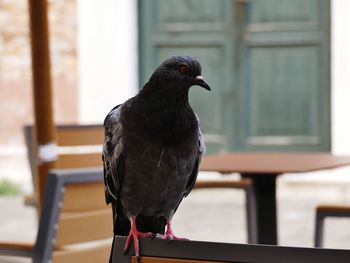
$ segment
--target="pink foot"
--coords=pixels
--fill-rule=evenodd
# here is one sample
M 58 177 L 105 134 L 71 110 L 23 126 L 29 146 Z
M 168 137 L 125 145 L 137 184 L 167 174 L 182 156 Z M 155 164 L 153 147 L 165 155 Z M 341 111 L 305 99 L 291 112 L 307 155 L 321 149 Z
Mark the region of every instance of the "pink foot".
M 164 235 L 160 234 L 156 234 L 155 236 L 156 238 L 172 240 L 189 240 L 186 238 L 177 237 L 173 232 L 171 225 L 171 220 L 167 220 L 167 230 L 165 234 Z
M 139 237 L 153 237 L 154 235 L 154 234 L 150 232 L 146 233 L 139 232 L 136 227 L 136 222 L 135 217 L 133 217 L 130 219 L 131 223 L 131 227 L 124 249 L 124 254 L 126 253 L 130 246 L 132 239 L 134 243 L 135 256 L 138 257 L 139 257 Z

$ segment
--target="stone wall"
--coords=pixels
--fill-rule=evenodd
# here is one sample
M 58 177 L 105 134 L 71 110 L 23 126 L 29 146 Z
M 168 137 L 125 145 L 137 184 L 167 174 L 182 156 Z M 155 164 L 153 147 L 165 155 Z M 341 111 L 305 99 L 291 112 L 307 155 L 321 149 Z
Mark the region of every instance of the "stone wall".
M 28 0 L 0 0 L 0 126 L 0 149 L 3 149 L 0 154 L 5 155 L 11 149 L 23 148 L 23 142 L 22 127 L 26 124 L 33 123 L 33 113 L 31 71 L 31 64 L 29 30 Z M 48 0 L 49 5 L 50 45 L 51 53 L 52 75 L 55 121 L 58 123 L 77 123 L 77 83 L 76 34 L 77 28 L 76 1 L 72 0 L 59 0 L 61 1 Z

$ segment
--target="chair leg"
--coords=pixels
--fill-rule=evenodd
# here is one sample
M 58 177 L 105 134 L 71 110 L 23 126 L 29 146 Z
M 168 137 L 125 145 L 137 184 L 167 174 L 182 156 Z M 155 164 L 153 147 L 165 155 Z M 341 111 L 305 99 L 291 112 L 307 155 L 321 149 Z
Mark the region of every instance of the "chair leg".
M 325 215 L 321 214 L 323 213 L 316 212 L 315 232 L 314 241 L 314 246 L 317 247 L 322 247 L 323 245 L 324 226 L 324 224 Z
M 256 215 L 255 210 L 256 212 L 255 195 L 254 190 L 252 186 L 249 186 L 249 187 L 245 189 L 246 205 L 246 216 L 247 228 L 248 242 L 249 244 L 253 244 L 257 243 L 257 224 Z

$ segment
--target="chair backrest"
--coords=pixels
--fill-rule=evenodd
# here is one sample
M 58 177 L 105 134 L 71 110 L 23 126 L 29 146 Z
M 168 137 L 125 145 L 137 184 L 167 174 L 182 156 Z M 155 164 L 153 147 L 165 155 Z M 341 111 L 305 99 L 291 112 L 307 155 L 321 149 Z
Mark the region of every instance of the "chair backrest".
M 59 149 L 58 159 L 56 163 L 56 168 L 76 168 L 95 167 L 102 166 L 101 153 L 102 148 L 101 148 L 104 138 L 104 130 L 102 125 L 56 125 L 57 135 L 57 142 Z M 35 137 L 34 127 L 30 125 L 24 127 L 24 134 L 32 176 L 34 189 L 36 191 L 39 178 L 37 178 L 37 157 L 36 153 L 37 145 Z
M 110 208 L 106 206 L 105 201 L 102 169 L 59 169 L 51 172 L 48 177 L 47 185 L 45 191 L 44 204 L 40 219 L 39 228 L 35 250 L 35 257 L 34 262 L 49 262 L 50 260 L 54 263 L 87 262 L 107 262 L 109 257 L 113 232 L 112 212 Z
M 139 262 L 144 263 L 208 263 L 238 262 L 261 263 L 274 263 L 289 262 L 308 263 L 312 262 L 323 263 L 334 262 L 341 263 L 345 263 L 349 262 L 350 254 L 350 250 L 309 248 L 260 245 L 220 243 L 211 242 L 189 241 L 176 241 L 144 239 L 140 239 L 141 256 Z M 126 241 L 126 237 L 122 237 L 116 236 L 114 241 L 112 263 L 124 263 L 137 262 L 135 257 L 131 256 L 133 253 L 133 248 L 124 256 L 123 249 Z

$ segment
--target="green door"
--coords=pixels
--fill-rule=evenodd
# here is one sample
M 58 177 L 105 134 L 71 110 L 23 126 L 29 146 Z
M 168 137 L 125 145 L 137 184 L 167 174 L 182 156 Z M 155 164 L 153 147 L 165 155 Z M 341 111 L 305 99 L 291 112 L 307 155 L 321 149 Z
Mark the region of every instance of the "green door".
M 139 0 L 140 60 L 140 82 L 145 83 L 153 70 L 162 60 L 173 55 L 193 55 L 199 59 L 203 68 L 203 74 L 212 87 L 212 93 L 207 93 L 195 87 L 191 89 L 190 100 L 193 107 L 201 119 L 209 152 L 228 151 L 258 151 L 262 150 L 305 151 L 330 150 L 329 81 L 329 2 L 325 0 L 258 0 L 244 1 L 222 0 L 218 1 L 208 0 Z

